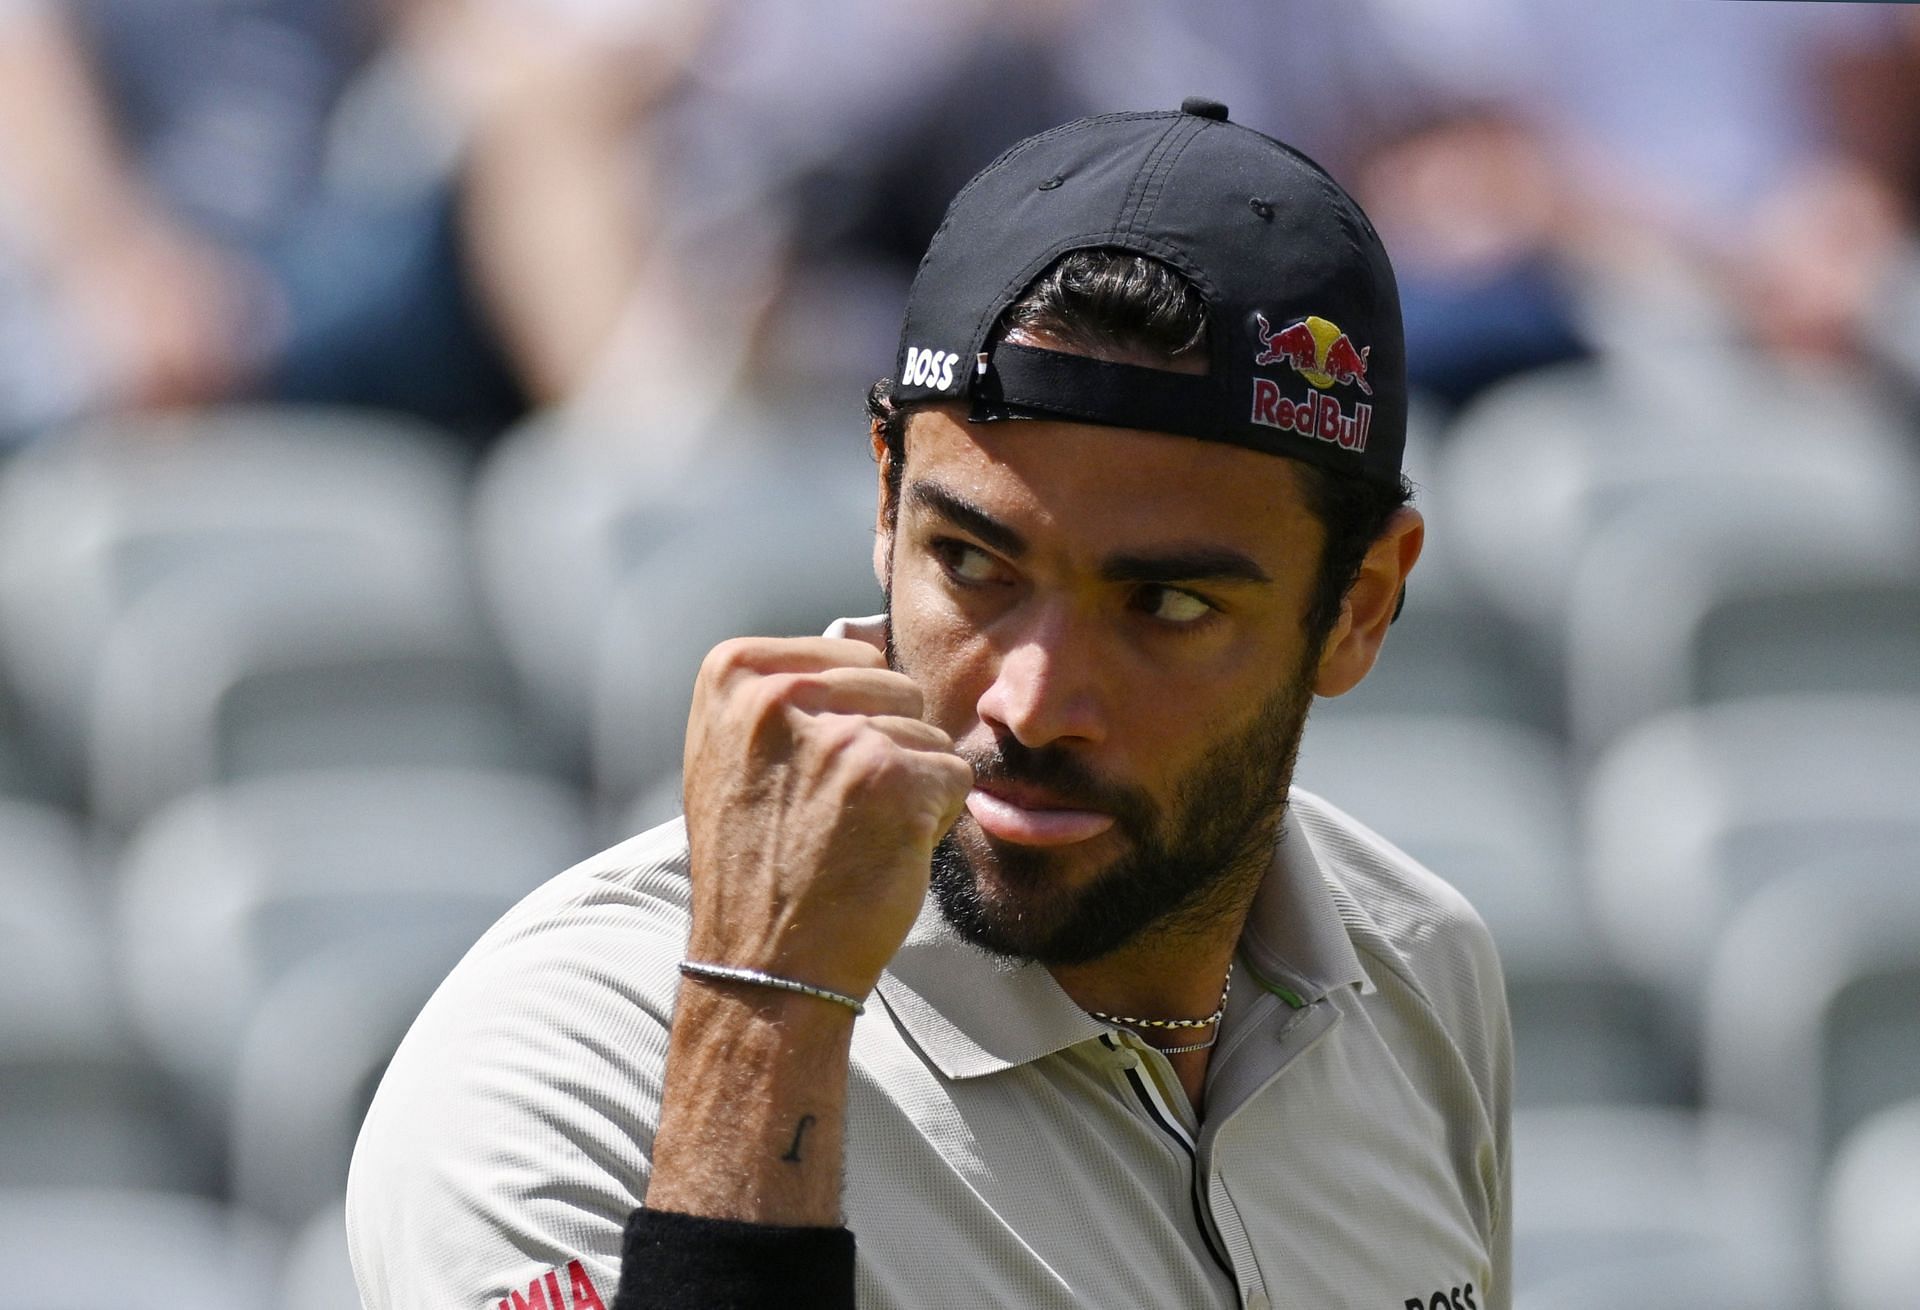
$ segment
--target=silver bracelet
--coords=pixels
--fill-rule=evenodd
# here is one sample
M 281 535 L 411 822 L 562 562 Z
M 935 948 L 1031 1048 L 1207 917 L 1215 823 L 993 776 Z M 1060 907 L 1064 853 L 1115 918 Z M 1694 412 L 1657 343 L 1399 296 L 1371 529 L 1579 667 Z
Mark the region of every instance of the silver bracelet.
M 857 1015 L 865 1014 L 865 1004 L 860 1000 L 847 995 L 755 969 L 683 960 L 678 967 L 683 975 L 713 980 L 735 982 L 772 988 L 811 996 L 847 1007 Z

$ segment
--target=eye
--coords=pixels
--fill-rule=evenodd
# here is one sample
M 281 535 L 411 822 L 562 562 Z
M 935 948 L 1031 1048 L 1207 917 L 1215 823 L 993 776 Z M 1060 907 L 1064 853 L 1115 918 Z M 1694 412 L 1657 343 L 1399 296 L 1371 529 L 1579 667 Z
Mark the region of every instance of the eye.
M 1165 585 L 1151 584 L 1140 587 L 1135 594 L 1134 603 L 1136 607 L 1158 622 L 1176 626 L 1193 625 L 1215 612 L 1215 607 L 1208 601 L 1194 593 Z
M 955 580 L 968 585 L 980 585 L 991 581 L 996 571 L 995 561 L 984 550 L 965 542 L 948 538 L 938 538 L 931 543 L 931 549 L 947 574 Z

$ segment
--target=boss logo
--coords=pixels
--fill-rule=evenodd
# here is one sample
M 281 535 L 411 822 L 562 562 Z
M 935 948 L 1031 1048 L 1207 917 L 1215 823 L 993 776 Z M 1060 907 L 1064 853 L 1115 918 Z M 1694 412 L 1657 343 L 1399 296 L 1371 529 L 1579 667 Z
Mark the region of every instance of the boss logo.
M 918 347 L 909 347 L 902 379 L 903 385 L 932 387 L 943 391 L 952 388 L 954 368 L 960 357 L 954 353 Z
M 1414 1297 L 1405 1299 L 1403 1310 L 1478 1310 L 1474 1293 L 1474 1285 L 1470 1282 L 1462 1286 L 1456 1286 L 1449 1289 L 1436 1291 L 1426 1298 Z

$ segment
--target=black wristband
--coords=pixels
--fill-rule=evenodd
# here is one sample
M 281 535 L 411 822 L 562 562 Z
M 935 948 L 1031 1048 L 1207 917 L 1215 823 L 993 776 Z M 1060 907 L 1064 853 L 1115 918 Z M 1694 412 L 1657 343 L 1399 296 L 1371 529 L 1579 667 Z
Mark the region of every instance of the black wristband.
M 847 1228 L 774 1226 L 639 1208 L 630 1213 L 625 1232 L 622 1267 L 612 1310 L 854 1310 L 854 1241 Z

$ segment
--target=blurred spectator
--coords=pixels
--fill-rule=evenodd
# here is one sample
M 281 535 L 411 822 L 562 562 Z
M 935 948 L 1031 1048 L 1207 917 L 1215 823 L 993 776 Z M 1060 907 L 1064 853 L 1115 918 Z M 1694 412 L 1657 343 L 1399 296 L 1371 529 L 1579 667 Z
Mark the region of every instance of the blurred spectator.
M 1836 96 L 1835 70 L 1882 49 L 1894 19 L 1870 5 L 1694 5 L 1634 0 L 1600 9 L 1482 2 L 1427 18 L 1450 35 L 1424 65 L 1442 112 L 1374 155 L 1362 175 L 1362 194 L 1395 252 L 1406 296 L 1410 361 L 1430 391 L 1455 402 L 1504 375 L 1596 348 L 1663 351 L 1679 337 L 1751 343 L 1783 356 L 1825 364 L 1861 359 L 1866 312 L 1911 227 L 1880 180 L 1848 156 L 1847 125 L 1830 107 L 1851 104 L 1854 137 L 1901 136 L 1899 101 Z M 1423 0 L 1400 0 L 1389 7 L 1403 14 L 1437 9 Z
M 17 440 L 46 425 L 89 410 L 194 404 L 241 395 L 393 406 L 474 431 L 498 426 L 518 409 L 518 398 L 465 300 L 445 176 L 426 171 L 400 190 L 368 194 L 337 185 L 335 112 L 385 40 L 389 14 L 379 0 L 259 0 L 240 6 L 210 0 L 10 0 L 0 11 L 0 343 L 0 433 Z M 381 149 L 404 146 L 404 125 L 387 124 Z
M 744 395 L 778 395 L 788 405 L 880 367 L 892 356 L 896 308 L 915 255 L 940 215 L 926 197 L 976 171 L 1004 141 L 1090 102 L 1056 96 L 1058 33 L 1078 0 L 971 0 L 934 6 L 855 0 L 797 6 L 778 0 L 687 0 L 641 7 L 587 0 L 422 0 L 418 30 L 469 126 L 464 199 L 478 280 L 535 398 L 647 432 L 643 457 L 669 466 L 710 448 L 715 412 Z

